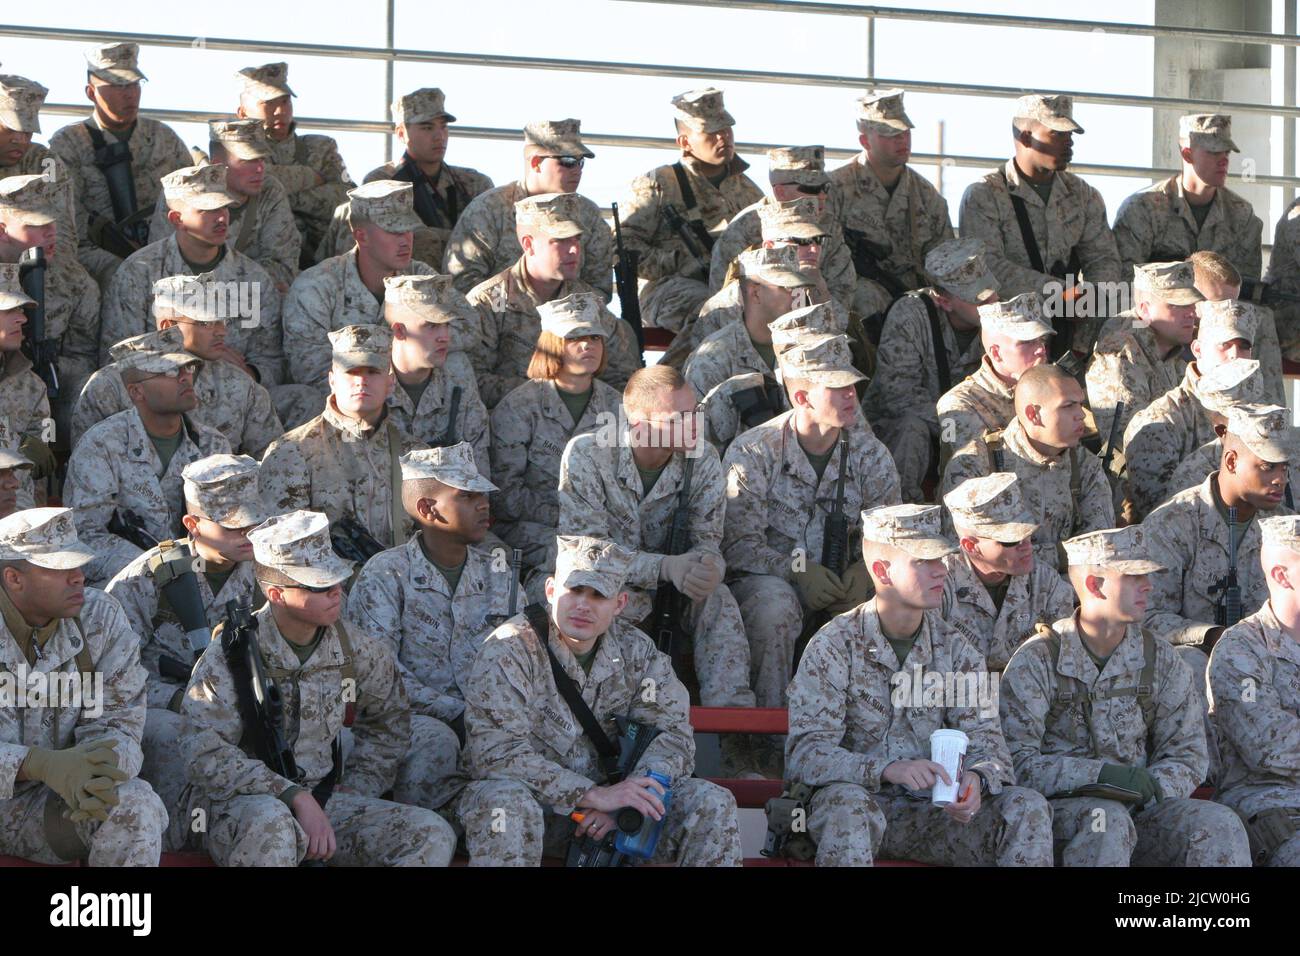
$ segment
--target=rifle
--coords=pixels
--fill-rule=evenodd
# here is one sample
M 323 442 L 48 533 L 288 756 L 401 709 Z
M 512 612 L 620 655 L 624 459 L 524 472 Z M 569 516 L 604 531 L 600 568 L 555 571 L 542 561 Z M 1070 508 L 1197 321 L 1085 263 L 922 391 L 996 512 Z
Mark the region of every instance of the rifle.
M 181 660 L 164 653 L 160 656 L 158 664 L 160 675 L 187 684 L 193 668 L 211 641 L 211 633 L 190 547 L 182 543 L 168 543 L 170 547 L 160 546 L 158 553 L 149 559 L 149 567 L 161 595 L 178 619 L 185 635 L 192 662 L 188 666 Z
M 839 462 L 836 483 L 834 511 L 825 517 L 823 524 L 823 545 L 820 563 L 838 577 L 842 576 L 847 569 L 848 545 L 848 518 L 845 512 L 845 484 L 847 468 L 848 444 L 847 437 L 842 431 L 839 446 Z M 830 614 L 822 609 L 815 618 L 814 633 L 830 619 Z
M 1221 627 L 1231 627 L 1238 623 L 1243 615 L 1242 596 L 1238 578 L 1237 562 L 1239 542 L 1236 525 L 1237 507 L 1228 507 L 1229 549 L 1229 566 L 1224 581 L 1213 589 L 1221 592 L 1215 606 L 1216 624 Z
M 301 783 L 304 776 L 283 733 L 284 704 L 278 684 L 266 675 L 256 635 L 258 626 L 249 609 L 233 600 L 227 603 L 221 638 L 221 647 L 235 684 L 238 710 L 243 724 L 243 741 L 251 746 L 255 756 L 277 774 L 297 784 Z M 337 736 L 332 745 L 333 765 L 330 772 L 310 791 L 323 810 L 332 793 L 342 769 L 342 751 Z M 302 867 L 324 866 L 324 861 L 303 860 Z
M 106 530 L 111 534 L 115 535 L 131 543 L 143 551 L 149 550 L 157 546 L 159 542 L 148 530 L 142 518 L 130 509 L 120 509 L 114 511 Z
M 1275 284 L 1243 277 L 1240 292 L 1240 298 L 1264 306 L 1273 306 L 1283 303 L 1300 303 L 1300 294 L 1280 291 Z
M 616 783 L 627 777 L 636 767 L 648 746 L 661 733 L 658 728 L 626 717 L 616 716 L 615 721 L 619 736 L 616 742 L 619 752 L 616 775 L 608 783 Z M 566 867 L 616 867 L 625 863 L 625 857 L 614 845 L 615 833 L 609 833 L 599 841 L 587 837 L 571 839 L 566 860 Z M 644 821 L 642 812 L 625 806 L 615 813 L 616 830 L 631 834 L 639 831 Z
M 613 203 L 612 207 L 617 259 L 615 265 L 615 281 L 622 317 L 631 326 L 636 338 L 638 353 L 644 366 L 644 330 L 638 294 L 638 276 L 639 252 L 625 249 L 621 232 L 621 225 L 617 203 Z
M 732 393 L 731 399 L 740 419 L 741 425 L 746 429 L 753 428 L 771 419 L 783 410 L 782 391 L 779 385 L 765 376 L 763 385 L 758 385 Z
M 1118 401 L 1115 406 L 1114 413 L 1108 434 L 1106 447 L 1101 459 L 1101 465 L 1104 473 L 1109 473 L 1111 463 L 1120 435 L 1119 427 L 1126 409 L 1126 404 L 1122 401 Z
M 353 515 L 345 514 L 333 523 L 330 530 L 331 543 L 336 554 L 346 560 L 363 564 L 375 555 L 386 549 Z
M 680 212 L 672 205 L 665 204 L 661 207 L 664 216 L 670 227 L 678 236 L 686 246 L 691 255 L 699 262 L 703 264 L 704 269 L 707 273 L 710 257 L 710 253 L 702 244 L 699 238 Z
M 678 670 L 677 661 L 674 655 L 675 636 L 682 633 L 681 620 L 685 612 L 683 596 L 670 581 L 662 581 L 657 587 L 649 622 L 649 633 L 659 651 L 674 657 L 674 669 Z M 687 455 L 684 459 L 684 476 L 663 554 L 669 556 L 684 554 L 689 548 L 690 497 L 694 463 L 694 458 Z
M 463 390 L 462 386 L 453 386 L 450 402 L 450 409 L 447 427 L 444 432 L 433 441 L 430 446 L 438 448 L 451 446 L 458 443 L 456 426 Z
M 109 220 L 91 211 L 89 221 L 89 236 L 99 246 L 122 259 L 148 244 L 149 224 L 152 208 L 138 208 L 132 169 L 132 155 L 128 140 L 120 140 L 114 137 L 111 144 L 92 120 L 83 124 L 90 138 L 93 149 L 93 163 L 104 175 L 112 207 L 113 219 Z
M 891 253 L 890 245 L 870 239 L 864 231 L 843 227 L 842 231 L 844 239 L 850 250 L 855 271 L 858 276 L 879 283 L 896 300 L 908 291 L 902 282 L 895 276 L 886 272 L 881 264 Z
M 19 260 L 21 286 L 25 294 L 35 301 L 33 305 L 25 307 L 28 319 L 23 331 L 22 349 L 31 362 L 34 370 L 45 383 L 48 397 L 52 401 L 59 396 L 60 389 L 56 363 L 60 345 L 59 339 L 46 338 L 46 326 L 45 283 L 47 264 L 43 248 L 34 247 L 24 251 Z

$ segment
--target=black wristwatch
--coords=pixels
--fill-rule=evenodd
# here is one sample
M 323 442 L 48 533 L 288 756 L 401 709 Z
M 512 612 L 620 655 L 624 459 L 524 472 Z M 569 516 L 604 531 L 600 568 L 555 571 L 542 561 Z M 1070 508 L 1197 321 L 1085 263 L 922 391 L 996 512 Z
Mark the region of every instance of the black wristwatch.
M 981 785 L 981 795 L 987 795 L 990 791 L 990 783 L 989 779 L 983 771 L 972 767 L 970 770 L 979 778 Z

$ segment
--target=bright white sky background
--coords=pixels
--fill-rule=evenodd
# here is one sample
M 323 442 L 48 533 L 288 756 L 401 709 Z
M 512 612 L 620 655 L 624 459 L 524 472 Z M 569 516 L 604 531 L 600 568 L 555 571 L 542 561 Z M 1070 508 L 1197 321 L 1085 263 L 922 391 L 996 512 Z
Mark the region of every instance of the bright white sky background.
M 866 76 L 866 21 L 821 15 L 678 7 L 602 0 L 397 0 L 396 47 L 468 52 Z M 1145 94 L 1152 93 L 1153 38 L 880 20 L 876 25 L 876 73 L 878 77 Z M 396 93 L 437 85 L 447 93 L 449 110 L 465 125 L 518 128 L 527 120 L 580 117 L 586 132 L 671 135 L 670 96 L 696 85 L 681 79 L 397 63 Z M 150 0 L 110 4 L 97 0 L 63 0 L 59 5 L 8 5 L 3 17 L 14 24 L 383 47 L 386 4 L 381 0 L 313 0 L 299 4 L 246 0 L 194 5 Z M 239 85 L 232 74 L 241 67 L 287 58 L 298 115 L 383 120 L 384 67 L 381 61 L 144 47 L 142 107 L 234 111 Z M 856 148 L 853 90 L 726 83 L 727 107 L 737 119 L 737 140 Z M 1011 100 L 908 93 L 915 153 L 937 152 L 937 122 L 945 121 L 948 154 L 1008 156 Z M 1151 115 L 1149 110 L 1081 103 L 1074 113 L 1087 132 L 1076 139 L 1076 162 L 1148 166 L 1151 162 Z M 2 71 L 29 76 L 50 88 L 49 102 L 83 103 L 84 43 L 0 39 Z M 892 5 L 1139 23 L 1152 23 L 1153 0 L 1091 0 L 1086 4 L 1016 0 L 892 0 Z M 596 147 L 597 159 L 588 162 L 581 191 L 604 206 L 622 197 L 630 177 L 672 158 L 665 151 Z M 447 161 L 478 168 L 500 184 L 518 176 L 521 164 L 519 144 L 453 137 Z M 355 181 L 383 160 L 383 136 L 353 132 L 336 137 Z M 1112 219 L 1122 199 L 1148 182 L 1116 177 L 1089 177 L 1102 192 Z M 943 184 L 955 225 L 962 190 L 982 173 L 972 169 L 946 169 Z M 1281 209 L 1281 190 L 1274 188 L 1271 209 L 1261 209 L 1267 244 Z M 206 131 L 196 124 L 177 124 L 178 131 L 190 145 L 206 142 Z M 41 142 L 73 118 L 45 114 Z M 765 158 L 748 156 L 755 181 L 766 187 Z M 1273 158 L 1280 157 L 1280 136 L 1274 135 Z M 936 167 L 916 167 L 933 180 Z

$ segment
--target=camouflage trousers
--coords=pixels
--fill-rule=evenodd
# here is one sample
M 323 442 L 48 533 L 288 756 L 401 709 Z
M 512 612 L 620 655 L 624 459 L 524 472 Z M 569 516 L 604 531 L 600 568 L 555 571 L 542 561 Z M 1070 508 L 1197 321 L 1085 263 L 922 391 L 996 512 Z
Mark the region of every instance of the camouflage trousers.
M 1247 833 L 1238 815 L 1227 807 L 1207 801 L 1181 798 L 1165 800 L 1132 815 L 1123 803 L 1079 797 L 1050 800 L 1053 816 L 1052 829 L 1060 865 L 1081 867 L 1168 866 L 1192 867 L 1250 866 L 1251 860 Z
M 431 810 L 336 790 L 327 802 L 326 813 L 336 838 L 337 849 L 328 866 L 385 866 L 446 867 L 455 851 L 456 837 L 451 825 Z M 194 808 L 206 811 L 205 849 L 220 866 L 296 866 L 306 858 L 308 840 L 286 803 L 268 794 L 238 796 L 226 801 L 195 801 Z
M 63 816 L 68 804 L 45 785 L 31 786 L 14 798 L 0 802 L 0 853 L 48 864 L 83 858 L 93 867 L 158 866 L 168 817 L 161 801 L 145 781 L 136 778 L 124 782 L 115 790 L 120 803 L 110 809 L 108 819 L 102 822 L 91 820 L 73 823 Z
M 180 850 L 186 845 L 189 822 L 187 817 L 186 790 L 188 785 L 185 753 L 181 743 L 182 719 L 180 714 L 160 708 L 149 708 L 141 744 L 143 759 L 139 777 L 150 785 L 162 802 L 171 822 L 166 835 L 164 848 L 170 851 Z
M 898 410 L 899 417 L 883 418 L 871 423 L 877 435 L 891 453 L 899 475 L 902 499 L 906 503 L 924 503 L 922 485 L 929 470 L 932 459 L 937 460 L 937 437 L 932 435 L 930 425 L 919 415 L 909 410 Z
M 468 785 L 455 805 L 471 858 L 471 866 L 538 867 L 544 855 L 564 857 L 574 824 L 567 818 L 542 807 L 525 784 L 516 780 L 479 780 Z M 684 867 L 740 866 L 743 859 L 735 799 L 729 791 L 707 781 L 684 777 L 673 782 L 672 798 L 652 863 L 674 863 Z
M 420 714 L 411 714 L 411 745 L 399 766 L 393 790 L 393 798 L 395 802 L 436 810 L 451 801 L 467 781 L 459 772 L 460 744 L 455 732 L 444 722 L 436 718 Z
M 1209 764 L 1206 781 L 1212 784 L 1217 782 L 1221 768 L 1221 757 L 1216 725 L 1209 713 L 1207 681 L 1208 656 L 1200 647 L 1193 645 L 1175 645 L 1179 657 L 1188 667 L 1192 674 L 1192 688 L 1197 698 L 1197 706 L 1202 716 L 1206 736 Z
M 795 648 L 803 628 L 805 610 L 794 587 L 779 577 L 772 575 L 747 575 L 737 579 L 729 585 L 739 605 L 739 611 L 749 646 L 750 680 L 758 707 L 785 707 L 787 688 L 793 675 Z
M 1037 791 L 1016 787 L 1004 788 L 999 794 L 984 796 L 980 810 L 971 822 L 963 825 L 929 802 L 900 795 L 871 794 L 858 784 L 837 783 L 818 789 L 809 804 L 808 831 L 818 845 L 816 860 L 818 866 L 872 866 L 876 858 L 909 860 L 936 865 L 959 866 L 1052 866 L 1051 814 L 1047 802 Z
M 692 601 L 685 617 L 684 626 L 694 639 L 694 663 L 700 687 L 700 701 L 703 706 L 726 707 L 755 707 L 755 696 L 750 683 L 750 650 L 746 640 L 741 613 L 734 596 L 725 584 L 720 584 L 704 601 Z
M 681 276 L 670 276 L 647 283 L 641 290 L 641 304 L 643 323 L 646 327 L 663 328 L 677 333 L 687 322 L 692 320 L 711 293 L 707 282 Z

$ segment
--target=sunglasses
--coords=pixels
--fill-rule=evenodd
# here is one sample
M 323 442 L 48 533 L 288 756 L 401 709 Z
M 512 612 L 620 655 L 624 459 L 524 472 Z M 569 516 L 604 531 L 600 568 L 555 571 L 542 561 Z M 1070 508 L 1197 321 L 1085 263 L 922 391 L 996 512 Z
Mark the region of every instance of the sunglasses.
M 831 185 L 827 183 L 815 186 L 804 184 L 797 185 L 797 191 L 803 194 L 814 196 L 828 193 Z
M 585 165 L 585 157 L 561 156 L 548 155 L 541 158 L 546 159 L 550 159 L 554 160 L 561 166 L 566 169 L 581 168 Z
M 302 590 L 314 594 L 323 594 L 329 592 L 340 586 L 338 583 L 326 586 L 316 587 L 299 584 L 288 585 L 272 584 L 265 582 L 259 582 L 268 585 L 284 589 Z
M 192 374 L 196 371 L 198 367 L 196 363 L 191 363 L 181 367 L 171 369 L 165 372 L 152 374 L 149 378 L 159 378 L 178 379 L 182 373 L 188 373 Z
M 788 238 L 782 241 L 799 246 L 810 246 L 815 245 L 820 246 L 825 244 L 827 236 L 823 235 L 806 238 Z

